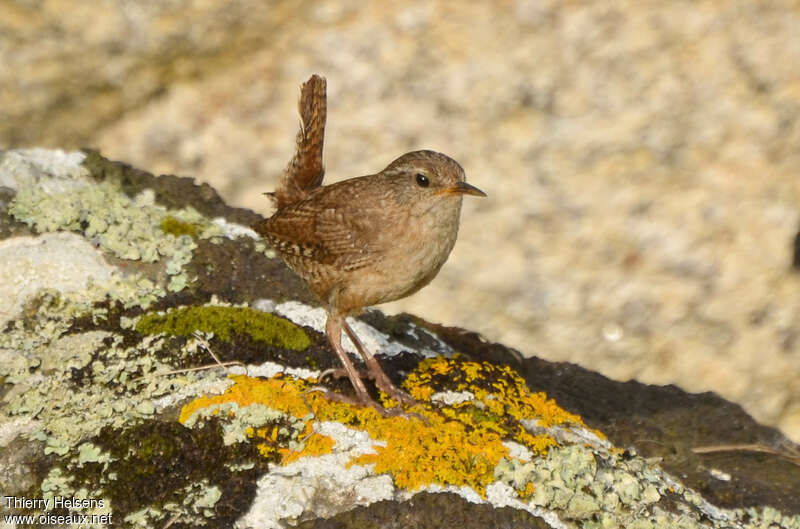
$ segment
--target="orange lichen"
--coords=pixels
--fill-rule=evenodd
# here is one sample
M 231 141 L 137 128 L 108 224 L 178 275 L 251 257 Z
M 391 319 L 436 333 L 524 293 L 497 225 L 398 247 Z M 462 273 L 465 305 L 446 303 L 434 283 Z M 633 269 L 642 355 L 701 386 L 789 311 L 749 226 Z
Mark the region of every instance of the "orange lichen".
M 485 362 L 481 363 L 462 360 L 457 356 L 451 359 L 440 357 L 424 360 L 414 372 L 410 374 L 404 385 L 415 398 L 422 399 L 424 394 L 430 394 L 433 389 L 471 392 L 484 407 L 484 411 L 497 417 L 510 417 L 516 420 L 526 419 L 537 419 L 542 427 L 546 427 L 566 423 L 583 424 L 580 417 L 561 408 L 543 392 L 530 393 L 524 380 L 508 366 L 499 366 Z M 473 400 L 452 406 L 454 409 L 476 405 Z
M 536 455 L 542 455 L 557 442 L 548 435 L 531 435 L 520 423 L 520 419 L 535 419 L 542 427 L 566 423 L 582 424 L 580 417 L 563 410 L 544 394 L 529 392 L 523 379 L 509 367 L 454 359 L 437 358 L 423 361 L 403 385 L 421 403 L 406 410 L 409 416 L 385 417 L 370 407 L 359 407 L 327 400 L 322 392 L 306 392 L 309 382 L 281 376 L 266 380 L 241 376 L 231 376 L 235 383 L 222 395 L 200 398 L 186 405 L 181 412 L 180 420 L 185 423 L 195 412 L 233 402 L 241 407 L 258 403 L 306 421 L 305 431 L 299 435 L 302 448 L 293 450 L 275 445 L 278 435 L 275 426 L 248 430 L 248 436 L 263 441 L 258 446 L 262 454 L 272 456 L 278 451 L 285 465 L 304 456 L 331 453 L 335 440 L 312 431 L 314 421 L 338 421 L 352 428 L 368 431 L 373 440 L 382 442 L 373 446 L 374 452 L 356 457 L 348 464 L 375 464 L 375 473 L 390 473 L 398 487 L 414 490 L 429 484 L 469 486 L 483 496 L 487 485 L 494 481 L 494 467 L 509 453 L 502 441 L 512 440 L 525 446 Z M 431 396 L 440 391 L 470 392 L 475 398 L 451 405 L 431 403 Z M 517 492 L 521 495 L 532 494 L 532 486 Z M 383 396 L 384 406 L 392 402 Z
M 179 421 L 184 424 L 196 411 L 230 402 L 236 402 L 241 408 L 256 403 L 262 404 L 297 417 L 303 417 L 312 411 L 306 404 L 301 393 L 304 388 L 299 381 L 289 378 L 283 378 L 279 376 L 266 380 L 240 375 L 234 375 L 230 377 L 236 383 L 223 394 L 207 397 L 201 397 L 184 406 L 180 414 Z
M 284 456 L 282 463 L 286 465 L 303 457 L 308 456 L 316 456 L 331 453 L 336 442 L 331 438 L 317 433 L 313 433 L 305 439 L 304 446 L 301 450 L 282 452 Z
M 502 437 L 494 432 L 469 428 L 465 423 L 448 419 L 432 410 L 414 409 L 428 420 L 428 425 L 416 418 L 392 417 L 368 422 L 365 427 L 372 437 L 386 442 L 386 446 L 374 446 L 375 453 L 363 455 L 352 460 L 349 464 L 375 464 L 375 473 L 390 473 L 398 487 L 414 490 L 431 483 L 446 485 L 468 485 L 483 495 L 485 486 L 493 481 L 494 468 L 503 456 L 508 455 L 508 450 L 502 443 Z

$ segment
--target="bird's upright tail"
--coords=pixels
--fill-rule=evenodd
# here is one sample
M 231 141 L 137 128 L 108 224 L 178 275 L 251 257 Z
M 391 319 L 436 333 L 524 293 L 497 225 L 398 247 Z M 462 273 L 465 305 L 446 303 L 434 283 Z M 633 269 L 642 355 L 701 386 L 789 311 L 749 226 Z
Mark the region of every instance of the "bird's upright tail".
M 296 152 L 283 174 L 278 188 L 270 195 L 278 209 L 305 199 L 312 190 L 321 186 L 324 174 L 323 157 L 323 149 L 327 107 L 325 78 L 314 74 L 302 85 L 300 98 L 298 106 L 301 119 L 300 129 L 296 139 Z

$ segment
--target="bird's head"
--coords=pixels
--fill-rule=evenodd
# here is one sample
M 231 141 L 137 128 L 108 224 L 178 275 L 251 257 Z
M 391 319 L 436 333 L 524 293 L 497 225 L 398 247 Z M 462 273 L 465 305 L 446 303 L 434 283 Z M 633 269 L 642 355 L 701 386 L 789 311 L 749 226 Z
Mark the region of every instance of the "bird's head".
M 470 195 L 482 197 L 487 196 L 484 192 L 466 182 L 463 168 L 453 159 L 443 154 L 428 150 L 421 150 L 407 153 L 394 160 L 382 172 L 391 182 L 393 187 L 403 202 L 413 204 L 416 213 L 424 213 L 434 206 L 449 204 L 459 206 L 464 195 Z

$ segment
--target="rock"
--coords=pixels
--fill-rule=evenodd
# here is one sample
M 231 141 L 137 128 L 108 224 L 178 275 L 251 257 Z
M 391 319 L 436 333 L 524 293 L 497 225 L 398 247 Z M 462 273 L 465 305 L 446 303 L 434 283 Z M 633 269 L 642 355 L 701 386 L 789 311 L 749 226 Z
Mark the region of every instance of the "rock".
M 664 526 L 800 526 L 800 470 L 797 447 L 776 430 L 758 424 L 736 405 L 710 393 L 691 395 L 675 387 L 616 382 L 575 365 L 551 363 L 487 341 L 475 333 L 437 325 L 409 315 L 389 317 L 371 310 L 357 320 L 356 329 L 380 354 L 391 375 L 425 404 L 414 410 L 422 417 L 388 417 L 333 401 L 312 389 L 321 370 L 337 365 L 324 340 L 314 302 L 304 287 L 246 227 L 257 215 L 224 205 L 212 189 L 172 175 L 157 177 L 89 152 L 64 154 L 34 150 L 0 152 L 0 179 L 11 184 L 6 208 L 0 215 L 0 248 L 52 245 L 51 252 L 37 254 L 0 285 L 12 294 L 0 340 L 0 487 L 15 500 L 2 506 L 3 514 L 87 515 L 99 522 L 149 527 L 210 521 L 214 526 L 275 527 L 301 523 L 308 527 L 363 526 L 368 519 L 386 528 L 402 522 L 464 527 Z M 29 289 L 9 289 L 28 273 L 56 264 L 54 279 L 37 272 Z M 42 170 L 44 159 L 72 164 L 78 171 Z M 19 180 L 6 162 L 11 158 L 28 168 Z M 52 186 L 51 179 L 82 181 L 81 185 Z M 346 381 L 332 384 L 337 391 L 350 391 Z

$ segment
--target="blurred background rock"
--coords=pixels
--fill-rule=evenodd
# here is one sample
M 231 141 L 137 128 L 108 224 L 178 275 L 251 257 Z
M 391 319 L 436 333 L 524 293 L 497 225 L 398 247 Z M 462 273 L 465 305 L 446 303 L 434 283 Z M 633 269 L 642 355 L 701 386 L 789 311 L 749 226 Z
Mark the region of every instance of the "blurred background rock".
M 488 192 L 488 200 L 466 200 L 460 240 L 438 279 L 412 298 L 383 307 L 478 331 L 533 356 L 578 363 L 617 379 L 677 385 L 691 391 L 712 390 L 742 405 L 758 419 L 800 439 L 800 273 L 791 270 L 792 244 L 800 219 L 800 7 L 795 1 L 704 1 L 411 1 L 395 4 L 344 0 L 316 2 L 236 0 L 5 0 L 0 3 L 0 146 L 98 147 L 105 155 L 151 171 L 193 176 L 214 186 L 233 204 L 269 213 L 263 192 L 271 189 L 293 151 L 299 84 L 316 71 L 329 79 L 329 109 L 325 159 L 330 181 L 375 172 L 404 151 L 432 147 L 460 160 L 471 182 Z

